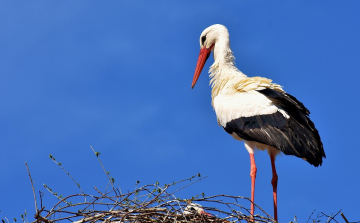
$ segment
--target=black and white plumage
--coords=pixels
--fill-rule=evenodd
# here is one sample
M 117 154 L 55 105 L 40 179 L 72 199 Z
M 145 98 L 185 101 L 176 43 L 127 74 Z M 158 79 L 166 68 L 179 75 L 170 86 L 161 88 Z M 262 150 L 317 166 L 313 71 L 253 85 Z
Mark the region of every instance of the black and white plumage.
M 309 118 L 310 111 L 293 96 L 285 92 L 280 85 L 274 84 L 270 79 L 259 77 L 248 77 L 235 67 L 233 54 L 230 48 L 229 34 L 227 29 L 222 25 L 216 24 L 205 29 L 200 36 L 200 52 L 192 84 L 192 88 L 195 86 L 204 65 L 211 52 L 214 52 L 214 63 L 210 68 L 210 74 L 212 90 L 212 103 L 219 123 L 224 129 L 228 133 L 236 139 L 244 142 L 247 149 L 250 155 L 251 166 L 252 190 L 251 200 L 254 201 L 254 191 L 256 172 L 255 160 L 253 155 L 256 148 L 262 150 L 267 150 L 270 156 L 273 174 L 272 182 L 274 195 L 274 216 L 277 221 L 277 176 L 275 166 L 275 158 L 277 154 L 281 152 L 287 155 L 293 155 L 303 159 L 315 166 L 321 165 L 325 154 L 319 134 L 313 123 Z M 254 215 L 254 206 L 252 203 L 251 210 L 251 214 Z
M 318 132 L 313 123 L 308 116 L 310 112 L 305 108 L 303 104 L 294 97 L 286 93 L 267 88 L 258 91 L 279 106 L 285 113 L 278 111 L 274 113 L 247 117 L 240 117 L 227 122 L 225 126 L 223 126 L 226 132 L 230 134 L 234 133 L 241 138 L 248 141 L 252 141 L 276 148 L 287 155 L 294 155 L 307 161 L 314 166 L 318 166 L 322 164 L 322 157 L 325 157 L 322 143 Z

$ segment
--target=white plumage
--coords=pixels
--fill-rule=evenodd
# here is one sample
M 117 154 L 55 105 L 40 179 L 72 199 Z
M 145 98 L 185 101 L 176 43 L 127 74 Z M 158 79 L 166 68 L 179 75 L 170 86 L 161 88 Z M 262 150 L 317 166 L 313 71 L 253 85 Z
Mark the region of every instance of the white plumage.
M 219 122 L 224 128 L 227 123 L 237 118 L 242 117 L 249 117 L 259 115 L 272 114 L 280 110 L 284 117 L 289 117 L 286 112 L 273 103 L 272 101 L 262 94 L 255 90 L 251 90 L 251 91 L 232 94 L 221 93 L 215 97 L 213 105 L 215 111 Z

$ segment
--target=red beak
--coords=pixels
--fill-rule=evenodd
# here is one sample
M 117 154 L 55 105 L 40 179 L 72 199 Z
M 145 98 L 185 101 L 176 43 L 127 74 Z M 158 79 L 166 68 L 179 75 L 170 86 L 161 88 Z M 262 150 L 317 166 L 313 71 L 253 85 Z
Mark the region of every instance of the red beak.
M 210 55 L 211 52 L 214 46 L 214 44 L 208 49 L 205 47 L 203 47 L 200 51 L 200 52 L 197 63 L 196 68 L 193 79 L 191 88 L 195 88 L 194 87 L 200 75 L 206 61 Z

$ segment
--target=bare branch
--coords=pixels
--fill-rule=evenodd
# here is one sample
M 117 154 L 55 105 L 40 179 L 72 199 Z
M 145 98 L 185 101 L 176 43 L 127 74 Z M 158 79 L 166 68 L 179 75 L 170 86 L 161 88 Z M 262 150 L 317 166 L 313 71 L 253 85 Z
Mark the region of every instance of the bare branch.
M 346 223 L 350 223 L 349 222 L 343 213 L 341 213 L 341 215 L 345 221 Z
M 28 167 L 27 162 L 25 162 L 25 163 L 27 170 L 31 183 L 32 188 L 34 197 L 35 207 L 36 212 L 38 212 L 36 197 L 35 191 L 31 175 Z
M 92 150 L 96 156 L 105 173 L 109 181 L 112 186 L 113 190 L 115 190 L 113 183 L 113 181 L 110 177 L 103 164 L 102 163 L 100 158 L 99 157 L 100 153 L 99 152 L 95 152 L 95 151 L 92 146 L 90 146 Z
M 85 193 L 81 188 L 79 183 L 75 181 L 75 179 L 71 176 L 69 172 L 65 170 L 65 169 L 62 165 L 62 164 L 56 161 L 54 157 L 50 154 L 50 156 L 49 156 L 53 162 L 54 162 L 66 173 L 77 186 L 82 193 L 85 194 Z M 85 198 L 86 200 L 86 197 Z

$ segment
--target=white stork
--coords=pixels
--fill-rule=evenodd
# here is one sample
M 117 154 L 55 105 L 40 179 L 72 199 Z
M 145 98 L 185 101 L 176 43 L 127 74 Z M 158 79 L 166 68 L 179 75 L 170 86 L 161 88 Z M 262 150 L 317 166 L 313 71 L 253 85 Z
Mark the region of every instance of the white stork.
M 254 149 L 266 150 L 270 156 L 273 177 L 271 181 L 273 188 L 274 216 L 275 220 L 278 221 L 277 208 L 277 184 L 278 178 L 275 166 L 275 156 L 281 152 L 287 155 L 293 155 L 303 159 L 316 167 L 322 164 L 322 159 L 325 155 L 322 143 L 318 132 L 313 123 L 308 117 L 310 113 L 306 107 L 294 97 L 284 91 L 280 85 L 275 84 L 269 79 L 261 77 L 248 77 L 235 67 L 233 52 L 230 48 L 229 34 L 226 27 L 219 24 L 215 24 L 205 29 L 200 36 L 200 52 L 192 84 L 193 89 L 207 60 L 211 52 L 214 52 L 214 62 L 210 68 L 210 81 L 212 88 L 212 104 L 215 111 L 219 125 L 236 140 L 244 141 L 245 147 L 250 155 L 251 171 L 250 169 L 251 183 L 251 216 L 254 216 L 254 191 L 256 174 L 257 170 L 254 157 Z

